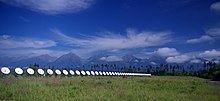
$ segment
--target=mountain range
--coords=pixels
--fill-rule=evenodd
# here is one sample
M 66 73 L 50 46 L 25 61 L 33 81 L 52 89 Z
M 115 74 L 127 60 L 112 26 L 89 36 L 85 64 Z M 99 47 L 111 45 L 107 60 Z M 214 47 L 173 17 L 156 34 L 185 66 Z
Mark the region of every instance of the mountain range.
M 133 65 L 138 66 L 143 65 L 158 65 L 162 63 L 166 63 L 166 58 L 158 55 L 154 55 L 148 58 L 144 59 L 138 58 L 132 55 L 119 56 L 115 56 L 103 54 L 99 54 L 92 56 L 87 59 L 84 59 L 75 54 L 71 52 L 72 53 L 65 54 L 57 58 L 55 57 L 53 57 L 47 54 L 29 58 L 23 58 L 5 57 L 0 57 L 0 66 L 10 66 L 14 67 L 21 66 L 28 66 L 31 64 L 38 64 L 42 67 L 46 67 L 53 66 L 57 68 L 66 68 L 79 67 L 97 64 L 114 64 L 118 66 L 126 66 Z M 185 63 L 183 64 L 189 64 L 189 62 Z M 205 61 L 207 60 L 202 60 L 202 62 Z

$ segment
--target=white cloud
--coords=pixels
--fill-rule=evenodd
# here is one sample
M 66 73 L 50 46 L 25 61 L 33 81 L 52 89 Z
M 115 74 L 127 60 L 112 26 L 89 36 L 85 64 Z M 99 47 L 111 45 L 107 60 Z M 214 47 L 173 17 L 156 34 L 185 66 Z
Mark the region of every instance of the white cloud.
M 5 3 L 11 5 L 15 6 L 29 9 L 33 11 L 48 14 L 55 14 L 66 13 L 77 12 L 88 8 L 93 2 L 93 0 L 0 0 L 0 1 Z
M 206 33 L 211 36 L 215 37 L 219 37 L 220 35 L 220 28 L 211 28 L 207 30 Z
M 11 38 L 11 36 L 7 35 L 3 35 L 2 37 L 1 35 L 0 42 L 0 49 L 6 49 L 21 48 L 45 48 L 49 47 L 56 46 L 56 42 L 55 42 L 51 40 L 39 40 L 27 38 L 19 38 L 21 39 L 17 38 L 18 39 Z
M 206 33 L 206 34 L 198 38 L 190 39 L 185 42 L 192 44 L 199 43 L 207 41 L 215 40 L 220 38 L 220 28 L 218 27 L 213 27 L 215 28 L 211 28 L 205 31 Z
M 213 3 L 210 7 L 211 10 L 220 11 L 220 2 L 217 2 Z
M 197 59 L 194 59 L 189 62 L 191 63 L 201 63 L 201 60 Z
M 158 54 L 158 55 L 166 57 L 169 56 L 174 56 L 179 55 L 179 53 L 175 48 L 171 48 L 165 47 L 164 48 L 160 48 L 156 51 L 153 52 L 157 54 Z
M 2 35 L 0 39 L 4 39 L 5 40 L 10 38 L 12 36 L 6 35 Z
M 117 56 L 107 56 L 109 57 L 104 57 L 100 58 L 100 60 L 109 61 L 109 62 L 118 61 L 122 61 L 122 58 Z
M 207 50 L 199 54 L 198 56 L 205 59 L 209 60 L 216 59 L 220 59 L 220 51 L 218 50 L 213 49 L 211 50 Z
M 199 38 L 190 39 L 185 42 L 192 44 L 203 42 L 212 40 L 213 38 L 207 35 L 204 35 Z
M 158 63 L 152 62 L 150 62 L 150 64 L 155 65 Z
M 219 60 L 214 60 L 213 62 L 217 63 L 218 65 L 220 63 Z
M 55 57 L 59 57 L 70 52 L 71 51 L 66 51 L 62 50 L 64 51 L 59 50 L 55 50 L 43 49 L 32 49 L 34 50 L 29 50 L 28 55 L 33 56 L 37 56 L 41 55 L 48 54 L 51 56 Z
M 179 55 L 177 56 L 169 57 L 165 60 L 169 63 L 183 63 L 188 61 L 192 58 L 190 56 L 186 55 Z
M 139 48 L 153 46 L 157 46 L 162 45 L 171 41 L 170 38 L 169 32 L 144 32 L 146 31 L 141 32 L 137 32 L 132 30 L 128 30 L 125 36 L 108 32 L 107 35 L 105 32 L 103 36 L 89 36 L 93 38 L 86 38 L 82 39 L 78 38 L 70 37 L 66 35 L 58 30 L 54 29 L 51 30 L 51 31 L 58 35 L 60 39 L 61 39 L 67 43 L 74 46 L 80 46 L 82 50 L 83 49 L 87 49 L 95 51 L 97 50 L 101 50 L 124 49 Z

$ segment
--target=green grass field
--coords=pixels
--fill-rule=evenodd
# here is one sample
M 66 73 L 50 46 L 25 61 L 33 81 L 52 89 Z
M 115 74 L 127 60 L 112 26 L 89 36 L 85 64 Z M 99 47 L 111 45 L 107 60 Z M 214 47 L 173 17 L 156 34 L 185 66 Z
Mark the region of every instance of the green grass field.
M 199 78 L 193 77 L 184 77 L 160 76 L 156 77 L 130 77 L 126 78 L 118 77 L 61 77 L 57 78 L 53 77 L 47 77 L 43 78 L 39 77 L 6 77 L 0 79 L 0 100 L 10 100 L 31 101 L 35 100 L 44 101 L 97 101 L 146 101 L 150 100 L 157 101 L 203 101 L 220 101 L 220 82 L 215 82 Z

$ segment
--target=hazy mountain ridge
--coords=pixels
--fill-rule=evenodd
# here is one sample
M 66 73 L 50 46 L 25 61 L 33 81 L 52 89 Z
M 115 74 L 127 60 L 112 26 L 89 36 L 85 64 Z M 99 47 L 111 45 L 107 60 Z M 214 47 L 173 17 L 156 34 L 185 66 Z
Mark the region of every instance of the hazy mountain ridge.
M 36 64 L 34 63 L 41 65 L 39 66 L 44 66 L 42 67 L 46 66 L 50 65 L 48 64 L 56 60 L 56 58 L 51 56 L 47 54 L 44 55 L 42 55 L 38 56 L 25 59 L 20 60 L 13 62 L 12 62 L 8 65 L 13 66 L 29 66 L 29 64 Z

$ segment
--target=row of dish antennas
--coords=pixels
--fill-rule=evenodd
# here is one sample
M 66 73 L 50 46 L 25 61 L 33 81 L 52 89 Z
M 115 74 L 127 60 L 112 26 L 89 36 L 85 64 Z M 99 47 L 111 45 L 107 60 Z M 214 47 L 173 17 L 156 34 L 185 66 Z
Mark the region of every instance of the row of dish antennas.
M 75 70 L 77 71 L 69 70 L 69 72 L 66 70 L 62 70 L 62 71 L 57 69 L 54 71 L 51 69 L 47 69 L 45 74 L 45 71 L 42 69 L 37 69 L 37 73 L 40 75 L 44 75 L 46 74 L 51 75 L 55 74 L 56 75 L 60 75 L 62 74 L 67 76 L 68 75 L 78 75 L 87 76 L 85 75 L 90 76 L 90 75 L 93 76 L 99 76 L 97 75 L 102 76 L 151 76 L 151 74 L 137 73 L 133 73 L 117 72 L 106 72 L 102 71 L 104 72 L 98 71 L 85 71 L 81 70 L 83 71 Z M 10 74 L 10 69 L 7 67 L 3 67 L 2 66 L 1 71 L 4 75 Z M 15 70 L 14 70 L 17 75 L 22 75 L 24 72 L 24 70 L 20 68 L 15 68 Z M 29 75 L 32 75 L 36 72 L 31 68 L 27 68 L 26 71 Z

